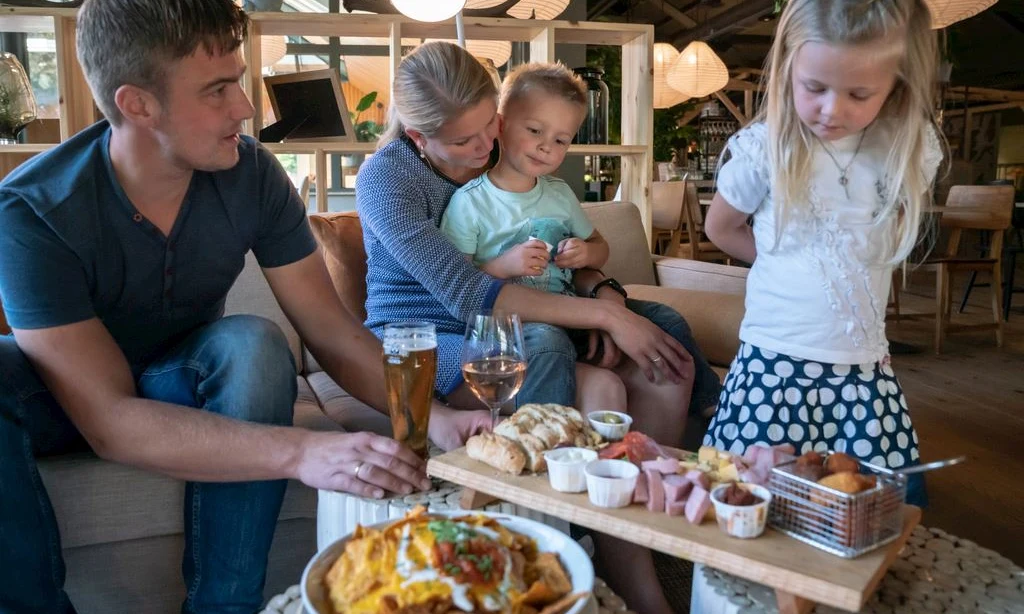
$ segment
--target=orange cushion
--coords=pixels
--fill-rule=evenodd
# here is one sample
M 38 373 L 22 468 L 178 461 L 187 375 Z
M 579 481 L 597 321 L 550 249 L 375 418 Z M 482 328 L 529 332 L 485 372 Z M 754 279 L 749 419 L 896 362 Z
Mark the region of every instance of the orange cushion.
M 367 266 L 360 221 L 355 212 L 316 214 L 309 217 L 313 233 L 321 247 L 328 270 L 336 291 L 345 307 L 361 322 L 365 320 L 366 284 Z
M 1 303 L 0 305 L 0 334 L 6 334 L 10 332 L 10 329 L 7 324 Z

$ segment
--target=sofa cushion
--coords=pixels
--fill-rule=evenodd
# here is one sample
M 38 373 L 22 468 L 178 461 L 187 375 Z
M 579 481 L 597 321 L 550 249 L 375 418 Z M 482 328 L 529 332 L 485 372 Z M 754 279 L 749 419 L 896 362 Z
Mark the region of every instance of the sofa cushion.
M 615 278 L 622 284 L 640 284 L 653 285 L 657 284 L 649 248 L 638 209 L 630 203 L 618 202 L 583 203 L 584 209 L 592 223 L 610 245 L 610 258 L 602 270 L 605 274 Z
M 326 373 L 322 371 L 308 374 L 308 379 L 311 386 L 326 415 L 331 419 L 342 425 L 344 429 L 351 432 L 368 431 L 390 437 L 392 433 L 390 422 L 388 417 L 351 396 L 335 383 Z
M 183 508 L 184 482 L 162 475 L 99 459 L 91 451 L 39 459 L 39 469 L 54 507 L 64 549 L 103 543 L 182 533 L 183 528 Z M 299 378 L 294 420 L 295 425 L 316 430 L 342 430 L 323 414 L 309 385 L 304 378 Z M 316 517 L 316 491 L 292 480 L 289 485 L 280 518 Z
M 738 331 L 744 312 L 744 299 L 743 295 L 641 285 L 628 285 L 626 289 L 630 297 L 643 300 L 657 301 L 673 308 L 681 314 L 687 321 L 699 346 L 710 363 L 722 367 L 728 366 L 735 356 L 739 346 Z
M 284 333 L 299 369 L 302 364 L 301 342 L 298 335 L 281 309 L 251 250 L 246 256 L 245 267 L 228 294 L 225 307 L 225 315 L 246 314 L 261 316 L 276 323 Z
M 336 290 L 344 305 L 360 322 L 365 321 L 366 283 L 367 266 L 360 221 L 355 212 L 310 215 L 309 219 L 314 235 L 321 247 L 329 273 Z

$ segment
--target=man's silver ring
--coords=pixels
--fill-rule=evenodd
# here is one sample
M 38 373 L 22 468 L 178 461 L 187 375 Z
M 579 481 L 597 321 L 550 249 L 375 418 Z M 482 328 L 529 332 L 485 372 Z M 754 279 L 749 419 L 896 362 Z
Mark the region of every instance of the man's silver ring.
M 650 359 L 652 363 L 656 363 L 662 360 L 662 356 L 660 355 Z
M 364 464 L 364 462 L 362 461 L 357 461 L 354 466 L 354 470 L 353 475 L 358 478 L 359 476 L 359 472 Z

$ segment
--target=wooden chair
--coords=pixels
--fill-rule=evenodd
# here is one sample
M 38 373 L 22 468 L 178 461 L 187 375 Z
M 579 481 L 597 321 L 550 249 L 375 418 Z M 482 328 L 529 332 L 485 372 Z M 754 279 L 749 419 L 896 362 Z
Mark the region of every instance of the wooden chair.
M 685 190 L 685 181 L 657 181 L 652 183 L 651 201 L 652 205 L 652 241 L 651 252 L 657 254 L 665 254 L 668 247 L 679 243 L 684 224 L 683 213 Z
M 710 241 L 709 241 L 704 233 L 703 216 L 700 206 L 696 183 L 690 181 L 685 181 L 685 195 L 683 203 L 683 213 L 687 243 L 674 242 L 670 254 L 679 257 L 709 262 L 721 262 L 730 263 L 730 257 Z
M 939 224 L 950 231 L 949 238 L 944 255 L 926 260 L 918 270 L 936 272 L 935 353 L 940 354 L 944 335 L 948 332 L 983 329 L 996 331 L 997 346 L 1001 347 L 1003 338 L 1003 320 L 1001 316 L 1002 296 L 1002 249 L 1005 231 L 1010 228 L 1014 203 L 1014 191 L 1012 186 L 952 186 L 947 198 L 946 207 Z M 951 292 L 951 276 L 959 272 L 987 273 L 992 281 L 991 288 L 993 322 L 973 325 L 951 324 L 952 301 Z M 986 253 L 979 258 L 963 257 L 958 256 L 963 230 L 991 231 L 991 239 Z

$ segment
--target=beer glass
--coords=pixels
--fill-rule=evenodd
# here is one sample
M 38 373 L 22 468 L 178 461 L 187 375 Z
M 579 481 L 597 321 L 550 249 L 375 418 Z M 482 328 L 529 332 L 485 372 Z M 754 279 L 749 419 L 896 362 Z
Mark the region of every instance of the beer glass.
M 426 322 L 399 322 L 386 325 L 382 339 L 384 372 L 388 406 L 394 438 L 411 449 L 426 460 L 428 452 L 428 426 L 435 384 L 437 344 L 435 326 Z
M 521 323 L 517 314 L 497 312 L 482 312 L 469 317 L 462 352 L 462 368 L 463 376 L 473 393 L 491 409 L 492 426 L 497 426 L 497 419 L 501 406 L 515 396 L 524 382 L 526 370 L 526 357 Z

